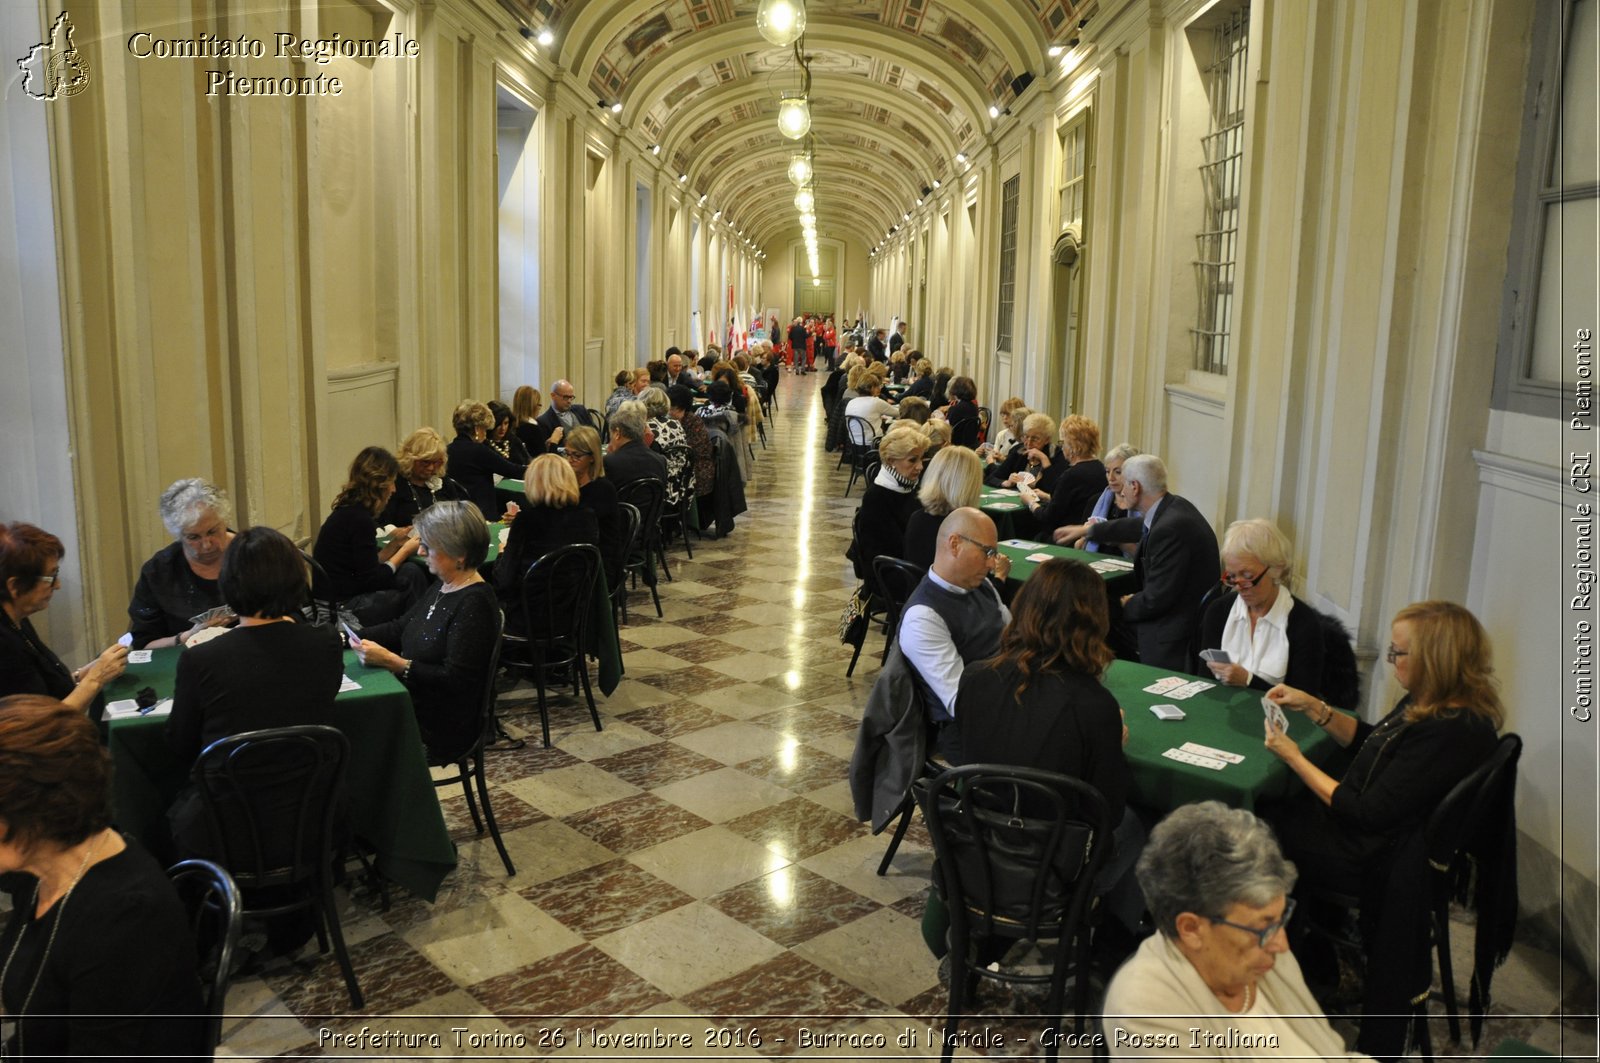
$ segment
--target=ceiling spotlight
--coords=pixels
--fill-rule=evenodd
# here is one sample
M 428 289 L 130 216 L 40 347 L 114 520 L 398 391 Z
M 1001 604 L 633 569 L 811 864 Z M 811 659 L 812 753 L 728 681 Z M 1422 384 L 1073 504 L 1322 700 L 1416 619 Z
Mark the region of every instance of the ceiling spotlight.
M 967 156 L 963 153 L 958 152 L 955 156 L 954 159 L 957 164 L 964 164 L 967 160 Z
M 792 155 L 788 170 L 789 180 L 798 187 L 804 185 L 810 180 L 813 170 L 811 159 L 808 153 L 800 152 Z
M 653 144 L 650 149 L 652 155 L 659 156 L 662 147 L 658 144 Z
M 1001 111 L 998 105 L 994 104 L 991 104 L 988 109 L 988 113 L 992 119 L 997 119 L 1000 115 Z
M 908 212 L 903 214 L 903 221 L 909 221 L 911 215 Z
M 623 109 L 623 104 L 619 101 L 611 105 L 610 109 L 613 114 L 620 114 Z
M 924 204 L 924 199 L 919 197 L 916 201 L 916 205 L 919 207 Z
M 934 179 L 932 183 L 933 189 L 939 189 L 941 186 L 941 181 L 938 179 Z
M 790 140 L 797 140 L 805 136 L 811 126 L 811 119 L 808 102 L 806 96 L 785 94 L 780 103 L 778 117 L 779 132 Z
M 546 28 L 538 32 L 537 41 L 539 45 L 549 47 L 554 41 L 554 34 L 550 29 Z
M 794 43 L 805 31 L 807 22 L 804 0 L 761 0 L 756 17 L 757 31 L 774 46 L 786 47 Z
M 719 209 L 713 212 L 712 219 L 714 222 L 720 218 L 722 211 Z
M 698 202 L 699 205 L 704 205 L 707 201 L 709 197 L 708 194 L 702 194 Z
M 1055 45 L 1051 45 L 1047 50 L 1047 55 L 1053 58 L 1059 56 L 1064 52 L 1065 48 L 1063 45 L 1057 44 Z

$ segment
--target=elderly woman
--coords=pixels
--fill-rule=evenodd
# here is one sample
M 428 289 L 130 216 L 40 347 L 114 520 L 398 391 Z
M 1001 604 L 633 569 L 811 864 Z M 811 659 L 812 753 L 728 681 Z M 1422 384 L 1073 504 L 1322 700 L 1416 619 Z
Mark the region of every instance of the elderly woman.
M 571 430 L 563 452 L 579 487 L 579 505 L 595 515 L 600 548 L 608 587 L 614 590 L 624 576 L 623 566 L 628 545 L 624 538 L 625 532 L 617 487 L 606 477 L 600 440 L 597 432 L 592 428 L 585 426 Z
M 353 459 L 347 478 L 317 536 L 312 555 L 329 577 L 331 594 L 365 623 L 377 623 L 403 612 L 422 591 L 428 579 L 420 568 L 404 563 L 419 549 L 415 535 L 397 535 L 380 551 L 377 542 L 377 515 L 383 511 L 394 494 L 399 465 L 392 454 L 380 447 L 366 447 Z
M 489 532 L 480 512 L 467 502 L 441 502 L 420 514 L 414 529 L 427 551 L 428 568 L 438 579 L 402 618 L 361 629 L 361 639 L 351 641 L 364 664 L 396 673 L 409 690 L 425 746 L 434 762 L 453 761 L 474 744 L 480 729 L 480 707 L 501 617 L 495 591 L 479 572 L 489 547 Z
M 1059 452 L 1052 457 L 1052 436 L 1056 429 L 1055 421 L 1047 414 L 1029 412 L 1017 424 L 1018 440 L 998 463 L 988 469 L 985 479 L 993 487 L 1016 487 L 1023 483 L 1037 483 L 1047 468 L 1060 458 Z
M 523 491 L 529 504 L 521 509 L 511 526 L 505 545 L 494 568 L 495 586 L 505 610 L 507 631 L 516 634 L 526 633 L 527 621 L 523 614 L 521 582 L 531 566 L 548 552 L 569 545 L 599 545 L 599 531 L 595 511 L 581 506 L 578 480 L 568 462 L 558 455 L 542 455 L 529 465 Z
M 917 397 L 928 399 L 931 405 L 935 381 L 934 367 L 929 359 L 923 357 L 912 360 L 908 359 L 911 369 L 911 382 L 902 396 L 902 400 L 906 397 Z
M 901 419 L 912 421 L 919 425 L 927 424 L 931 414 L 931 408 L 924 398 L 914 397 L 902 397 L 897 404 L 898 412 Z
M 1025 485 L 1019 493 L 1037 520 L 1037 536 L 1051 535 L 1057 527 L 1080 524 L 1086 521 L 1103 489 L 1106 479 L 1105 467 L 1096 456 L 1100 446 L 1100 430 L 1090 418 L 1071 414 L 1061 422 L 1060 436 L 1064 467 L 1049 482 L 1048 487 Z
M 1146 939 L 1114 977 L 1107 990 L 1104 1022 L 1112 1058 L 1148 1058 L 1152 1049 L 1197 1058 L 1348 1059 L 1342 1040 L 1322 1015 L 1290 950 L 1286 928 L 1295 904 L 1288 896 L 1298 872 L 1280 851 L 1271 829 L 1251 813 L 1209 801 L 1180 807 L 1154 828 L 1137 864 L 1137 879 L 1159 933 Z
M 530 457 L 535 457 L 546 452 L 549 448 L 559 445 L 562 430 L 558 427 L 551 433 L 538 420 L 543 405 L 542 395 L 538 389 L 529 385 L 521 385 L 514 392 L 512 405 L 516 434 Z
M 0 524 L 0 612 L 5 613 L 5 622 L 0 624 L 0 697 L 18 694 L 38 694 L 59 700 L 81 713 L 99 705 L 100 691 L 124 671 L 128 650 L 116 642 L 78 671 L 70 671 L 39 637 L 28 617 L 47 608 L 60 581 L 64 546 L 56 536 L 27 523 Z
M 208 481 L 194 478 L 174 482 L 161 496 L 160 513 L 163 524 L 175 541 L 157 552 L 143 566 L 128 608 L 133 649 L 182 645 L 199 627 L 226 621 L 215 618 L 203 624 L 195 618 L 223 604 L 216 583 L 222 557 L 233 535 L 228 526 L 233 512 L 225 491 Z
M 11 1033 L 0 1054 L 16 1059 L 209 1058 L 194 948 L 184 907 L 160 865 L 137 843 L 111 828 L 111 759 L 94 724 L 80 711 L 41 695 L 22 695 L 0 699 L 0 875 L 12 902 L 0 943 L 0 997 Z
M 1089 552 L 1100 552 L 1115 545 L 1087 541 L 1084 537 L 1089 524 L 1120 518 L 1129 514 L 1117 504 L 1117 497 L 1123 489 L 1122 471 L 1124 463 L 1130 458 L 1138 455 L 1140 451 L 1129 443 L 1122 443 L 1108 450 L 1103 457 L 1107 485 L 1095 502 L 1085 522 L 1078 526 L 1065 526 L 1055 529 L 1053 536 L 1055 542 L 1076 546 Z M 1136 544 L 1122 544 L 1121 550 L 1130 556 L 1137 550 Z
M 237 535 L 224 556 L 218 581 L 225 601 L 239 617 L 239 626 L 225 636 L 188 649 L 178 658 L 172 710 L 166 724 L 166 737 L 178 763 L 188 765 L 213 741 L 246 731 L 329 721 L 342 679 L 343 661 L 339 637 L 328 629 L 295 622 L 309 587 L 309 568 L 301 551 L 283 534 L 267 526 L 255 526 Z M 205 856 L 215 851 L 207 838 L 206 818 L 197 796 L 193 792 L 179 799 L 172 812 L 173 833 L 181 852 Z
M 467 492 L 468 499 L 476 505 L 487 520 L 502 512 L 495 494 L 495 481 L 498 476 L 520 479 L 525 468 L 499 455 L 486 444 L 487 431 L 493 426 L 494 417 L 485 404 L 468 400 L 458 405 L 451 418 L 456 435 L 447 448 L 448 464 L 455 478 Z M 506 512 L 506 520 L 514 517 L 515 511 Z
M 920 507 L 908 517 L 900 557 L 923 567 L 932 566 L 936 554 L 939 526 L 948 514 L 958 508 L 977 507 L 982 488 L 981 462 L 974 451 L 958 447 L 942 449 L 925 468 L 917 490 Z
M 1115 697 L 1101 682 L 1114 656 L 1106 641 L 1109 625 L 1103 579 L 1085 564 L 1065 559 L 1045 561 L 1026 581 L 1011 604 L 1011 620 L 1002 633 L 999 653 L 991 660 L 963 671 L 953 713 L 960 726 L 960 751 L 966 762 L 1016 765 L 1053 771 L 1089 782 L 1104 797 L 1114 829 L 1114 851 L 1100 872 L 1096 890 L 1129 933 L 1137 929 L 1144 905 L 1129 875 L 1144 839 L 1144 828 L 1126 803 L 1132 775 L 1123 752 L 1128 733 Z
M 1201 649 L 1226 653 L 1226 661 L 1201 659 L 1199 675 L 1208 670 L 1219 681 L 1230 686 L 1250 686 L 1265 692 L 1281 682 L 1317 695 L 1323 695 L 1324 651 L 1320 618 L 1313 608 L 1289 593 L 1293 577 L 1292 545 L 1270 520 L 1252 519 L 1234 522 L 1227 528 L 1221 551 L 1223 581 L 1231 590 L 1209 602 L 1201 617 Z
M 607 418 L 613 415 L 622 402 L 636 400 L 650 383 L 649 371 L 644 367 L 619 370 L 614 377 L 615 387 L 606 400 L 604 406 Z
M 403 441 L 396 457 L 400 471 L 395 482 L 395 491 L 377 520 L 380 524 L 409 529 L 418 513 L 438 500 L 461 500 L 467 497 L 464 487 L 446 475 L 447 452 L 445 441 L 435 429 L 425 426 L 414 431 Z
M 925 462 L 931 462 L 942 449 L 951 445 L 952 433 L 949 424 L 942 419 L 934 418 L 922 426 L 922 433 L 926 440 L 927 448 L 924 454 Z
M 926 437 L 916 429 L 902 428 L 886 433 L 877 444 L 882 468 L 863 494 L 855 521 L 856 536 L 847 555 L 854 562 L 857 575 L 867 583 L 869 590 L 876 591 L 871 569 L 873 559 L 880 555 L 901 557 L 907 524 L 918 505 L 916 488 L 922 474 Z
M 1020 425 L 1027 415 L 1033 412 L 1019 396 L 1013 396 L 1002 402 L 997 411 L 998 427 L 991 435 L 989 442 L 990 457 L 986 457 L 986 462 L 997 460 L 1009 453 L 1011 446 L 1021 438 Z
M 864 373 L 857 386 L 858 396 L 846 402 L 845 411 L 846 418 L 857 418 L 865 422 L 865 426 L 874 440 L 881 434 L 883 419 L 895 413 L 895 407 L 880 397 L 882 382 L 876 373 Z M 868 439 L 855 438 L 852 431 L 850 441 L 857 444 L 868 443 Z M 860 431 L 863 427 L 856 423 L 853 430 Z M 853 423 L 847 420 L 845 425 L 849 426 Z M 847 433 L 852 430 L 847 426 Z
M 674 510 L 695 491 L 695 474 L 694 463 L 683 424 L 671 416 L 671 403 L 665 391 L 657 386 L 650 386 L 641 395 L 648 417 L 648 427 L 652 437 L 651 448 L 664 457 L 667 463 L 666 496 L 666 510 Z
M 501 402 L 492 400 L 486 403 L 494 419 L 494 425 L 487 435 L 486 442 L 497 454 L 517 465 L 525 467 L 532 458 L 514 430 L 515 421 L 512 409 Z

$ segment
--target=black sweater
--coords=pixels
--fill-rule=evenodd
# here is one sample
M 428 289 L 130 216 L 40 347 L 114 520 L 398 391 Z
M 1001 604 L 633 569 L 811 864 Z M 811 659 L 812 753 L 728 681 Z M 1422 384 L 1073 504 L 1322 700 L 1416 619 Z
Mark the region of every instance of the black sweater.
M 370 510 L 360 505 L 349 504 L 335 507 L 324 521 L 313 548 L 313 556 L 328 574 L 334 596 L 343 601 L 361 594 L 388 589 L 395 585 L 395 571 L 380 558 L 376 541 L 377 523 Z

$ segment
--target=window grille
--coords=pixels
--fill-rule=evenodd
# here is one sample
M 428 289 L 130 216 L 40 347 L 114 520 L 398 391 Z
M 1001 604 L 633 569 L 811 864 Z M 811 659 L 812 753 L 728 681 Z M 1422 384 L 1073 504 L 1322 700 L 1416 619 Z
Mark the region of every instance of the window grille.
M 1212 31 L 1212 52 L 1202 74 L 1209 103 L 1209 127 L 1202 139 L 1203 159 L 1200 170 L 1203 199 L 1202 228 L 1196 238 L 1195 270 L 1198 292 L 1197 322 L 1192 332 L 1195 369 L 1210 373 L 1227 374 L 1229 365 L 1242 169 L 1249 8 L 1242 8 Z
M 999 299 L 997 315 L 997 349 L 1009 351 L 1013 349 L 1013 316 L 1014 310 L 1020 173 L 1005 181 L 1002 187 L 1002 202 L 1000 236 Z

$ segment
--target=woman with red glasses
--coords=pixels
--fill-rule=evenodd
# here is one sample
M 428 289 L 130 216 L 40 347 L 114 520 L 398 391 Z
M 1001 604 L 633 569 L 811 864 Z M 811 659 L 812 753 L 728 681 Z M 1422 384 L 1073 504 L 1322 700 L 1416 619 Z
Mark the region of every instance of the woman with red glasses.
M 1225 533 L 1221 553 L 1223 580 L 1229 590 L 1209 603 L 1201 617 L 1200 646 L 1203 653 L 1198 674 L 1209 672 L 1223 685 L 1250 686 L 1265 692 L 1280 683 L 1351 704 L 1355 699 L 1342 689 L 1337 697 L 1324 686 L 1324 648 L 1321 619 L 1314 609 L 1289 593 L 1293 575 L 1293 551 L 1287 537 L 1270 521 L 1258 518 L 1233 522 Z

